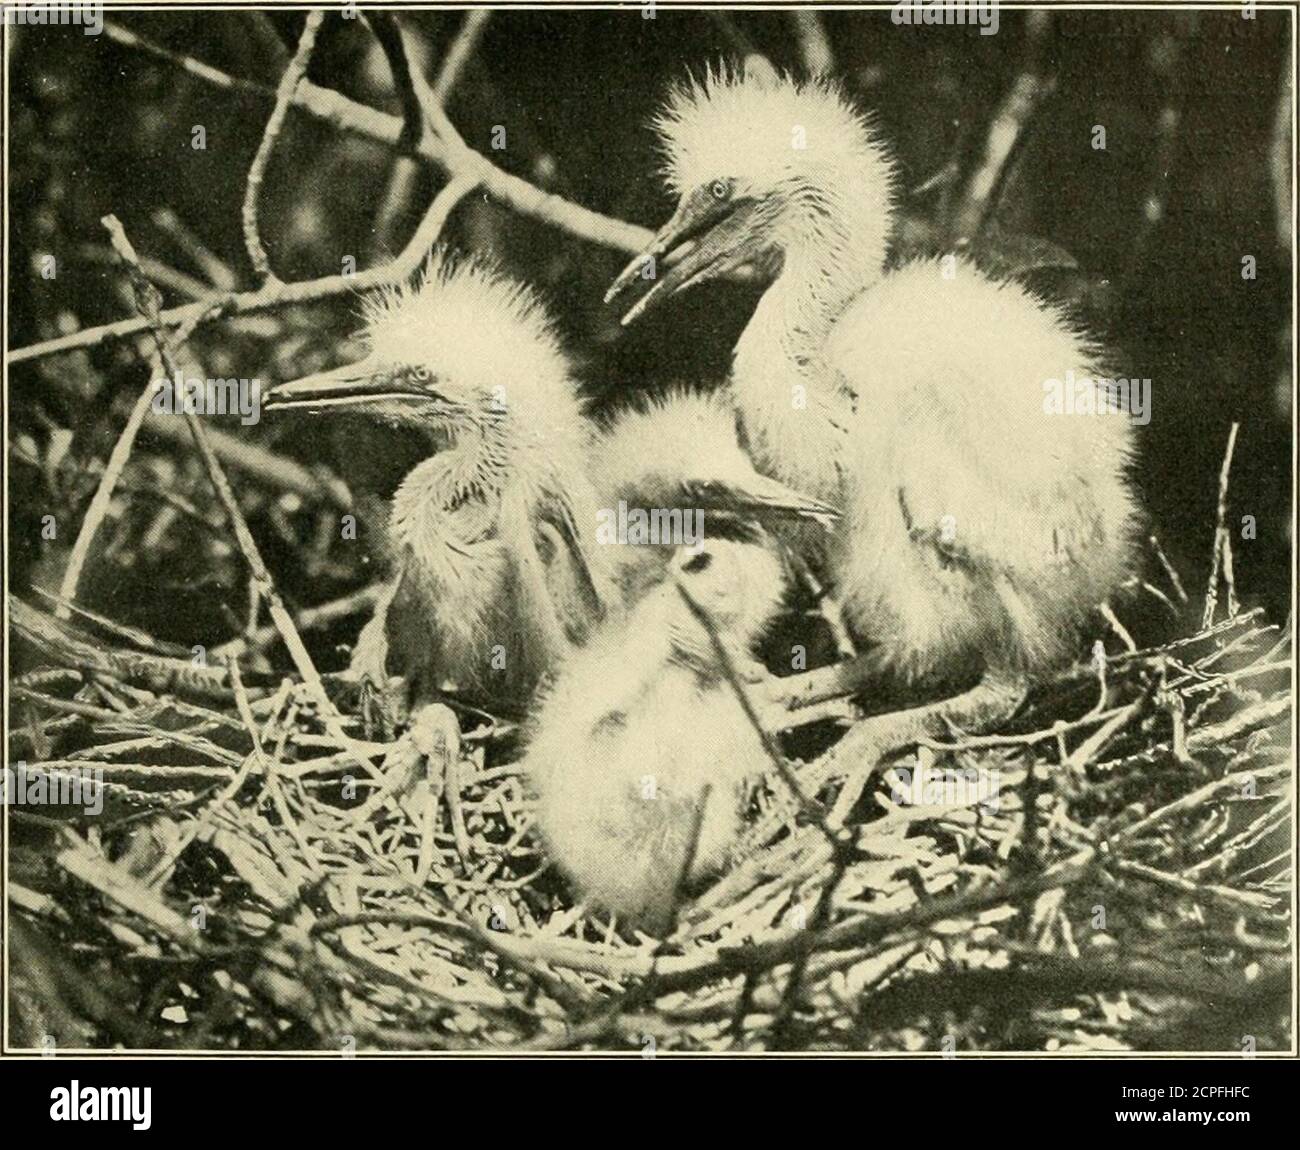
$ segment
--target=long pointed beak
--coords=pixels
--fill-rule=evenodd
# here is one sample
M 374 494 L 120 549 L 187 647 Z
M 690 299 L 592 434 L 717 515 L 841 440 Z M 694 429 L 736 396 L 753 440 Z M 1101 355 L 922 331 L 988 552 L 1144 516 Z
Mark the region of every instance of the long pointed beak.
M 777 481 L 755 473 L 743 481 L 694 481 L 686 483 L 686 494 L 703 509 L 744 516 L 762 523 L 795 519 L 814 521 L 830 531 L 839 518 L 839 511 L 830 505 L 803 494 Z
M 758 200 L 717 201 L 704 189 L 683 199 L 672 217 L 660 230 L 647 248 L 629 262 L 606 293 L 605 302 L 609 303 L 639 283 L 650 282 L 654 285 L 622 316 L 622 325 L 629 325 L 651 307 L 686 287 L 718 276 L 759 256 L 762 248 L 754 235 L 753 223 L 759 207 Z M 659 264 L 685 244 L 695 241 L 667 271 L 660 274 Z
M 345 407 L 370 407 L 385 402 L 408 403 L 428 402 L 439 398 L 431 387 L 404 382 L 389 369 L 369 357 L 358 362 L 275 385 L 266 392 L 263 398 L 263 407 L 280 409 L 297 408 L 323 409 Z

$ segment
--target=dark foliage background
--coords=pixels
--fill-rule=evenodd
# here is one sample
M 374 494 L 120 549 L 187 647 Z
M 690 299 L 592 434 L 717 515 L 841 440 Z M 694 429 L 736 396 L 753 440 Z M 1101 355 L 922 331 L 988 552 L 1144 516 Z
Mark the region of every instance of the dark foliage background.
M 999 230 L 1043 237 L 1074 255 L 1082 275 L 1038 276 L 1036 285 L 1077 305 L 1116 348 L 1121 373 L 1153 379 L 1153 420 L 1144 433 L 1139 476 L 1154 529 L 1195 594 L 1209 569 L 1218 469 L 1230 422 L 1240 420 L 1229 523 L 1254 515 L 1259 537 L 1235 540 L 1237 579 L 1246 605 L 1262 603 L 1281 621 L 1290 599 L 1290 237 L 1276 197 L 1289 205 L 1289 137 L 1279 137 L 1279 101 L 1289 57 L 1286 14 L 1262 10 L 1249 22 L 1235 12 L 1054 11 L 1037 52 L 1039 71 L 1056 79 L 1011 161 L 995 220 Z M 214 88 L 167 63 L 76 28 L 4 29 L 10 43 L 9 346 L 132 315 L 127 282 L 109 255 L 99 217 L 116 212 L 142 253 L 203 278 L 157 213 L 165 209 L 252 287 L 239 227 L 244 180 L 268 112 L 262 100 Z M 757 49 L 782 68 L 800 69 L 791 14 L 782 12 L 675 12 L 661 6 L 650 21 L 639 11 L 495 12 L 448 108 L 467 141 L 504 168 L 598 211 L 653 226 L 671 209 L 657 178 L 648 120 L 670 81 L 719 57 Z M 755 292 L 741 284 L 690 294 L 626 334 L 600 297 L 625 257 L 476 198 L 459 209 L 445 238 L 460 246 L 487 250 L 547 292 L 598 404 L 674 379 L 720 379 Z M 1028 59 L 1026 14 L 1003 10 L 997 36 L 962 28 L 898 28 L 884 11 L 825 15 L 836 75 L 878 118 L 914 189 L 955 161 L 962 180 L 980 156 L 992 116 Z M 28 456 L 10 460 L 12 586 L 55 585 L 94 481 L 85 464 L 105 458 L 148 369 L 133 347 L 118 344 L 14 367 L 9 378 L 10 437 Z M 383 148 L 292 113 L 264 186 L 261 220 L 273 265 L 285 280 L 335 273 L 347 254 L 364 267 L 399 249 L 441 176 L 421 170 L 402 200 L 388 197 L 393 156 Z M 246 605 L 245 577 L 221 534 L 194 521 L 153 549 L 98 544 L 80 595 L 87 605 L 184 644 L 228 638 Z M 351 302 L 205 326 L 189 344 L 211 375 L 283 379 L 340 357 L 355 321 Z M 301 12 L 107 13 L 125 27 L 238 76 L 274 85 L 303 20 Z M 318 602 L 367 582 L 366 564 L 336 545 L 302 555 L 319 524 L 303 501 L 241 483 L 255 530 L 291 603 Z M 226 429 L 341 475 L 358 490 L 383 492 L 399 478 L 405 457 L 395 442 L 338 422 L 265 420 L 258 427 Z M 386 64 L 361 20 L 328 20 L 309 77 L 377 107 L 398 112 Z M 410 12 L 435 65 L 459 28 L 460 12 Z M 920 226 L 935 221 L 943 191 L 912 197 L 907 213 Z M 185 488 L 186 461 L 160 458 L 154 484 Z M 355 630 L 351 621 L 323 638 L 325 664 Z M 54 513 L 63 527 L 55 541 L 41 540 L 41 515 Z M 1145 221 L 1143 204 L 1154 195 L 1164 204 L 1159 223 Z M 133 499 L 126 517 L 152 514 L 145 494 Z M 490 152 L 493 125 L 506 127 L 507 148 Z M 39 259 L 55 255 L 58 277 L 41 278 Z M 1242 280 L 1242 256 L 1258 260 L 1258 279 Z M 1106 151 L 1090 146 L 1094 124 L 1106 126 Z M 191 148 L 192 127 L 205 126 L 207 150 Z

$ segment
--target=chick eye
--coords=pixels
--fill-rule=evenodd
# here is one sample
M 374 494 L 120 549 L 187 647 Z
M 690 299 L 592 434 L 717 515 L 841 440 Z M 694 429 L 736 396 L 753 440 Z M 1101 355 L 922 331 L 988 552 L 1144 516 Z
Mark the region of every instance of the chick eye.
M 430 373 L 427 367 L 420 366 L 412 368 L 412 375 L 415 380 L 422 382 L 427 381 L 430 377 Z
M 711 189 L 713 196 L 719 200 L 725 200 L 731 195 L 731 186 L 730 181 L 722 180 L 718 180 L 712 183 Z
M 706 551 L 702 551 L 687 560 L 682 564 L 682 570 L 686 572 L 696 573 L 706 570 L 710 565 L 713 557 Z

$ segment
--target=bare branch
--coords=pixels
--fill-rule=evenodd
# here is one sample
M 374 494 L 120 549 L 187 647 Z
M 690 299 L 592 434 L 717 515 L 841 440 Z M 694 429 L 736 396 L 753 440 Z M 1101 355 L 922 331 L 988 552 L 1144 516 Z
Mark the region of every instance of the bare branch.
M 589 242 L 633 254 L 642 250 L 654 236 L 649 229 L 608 217 L 543 190 L 521 178 L 505 172 L 469 147 L 453 150 L 437 139 L 425 139 L 418 148 L 419 157 L 455 175 L 471 180 L 491 196 L 516 212 L 542 221 Z M 304 80 L 295 92 L 290 105 L 340 129 L 395 148 L 402 133 L 402 120 Z M 347 276 L 333 276 L 286 285 L 269 283 L 259 290 L 232 296 L 224 314 L 247 314 L 364 290 L 391 282 L 387 267 Z M 86 329 L 8 352 L 11 365 L 96 345 L 148 331 L 150 325 L 140 317 Z M 106 21 L 105 32 L 113 38 L 182 67 L 189 73 L 227 90 L 250 91 L 266 99 L 273 95 L 264 86 L 237 80 L 211 67 L 176 54 Z M 178 326 L 207 307 L 203 302 L 161 311 L 158 320 L 165 327 Z
M 834 69 L 834 58 L 829 39 L 825 30 L 820 11 L 813 9 L 796 9 L 790 13 L 793 25 L 802 68 L 808 77 L 818 77 L 830 74 Z
M 1229 599 L 1229 616 L 1234 618 L 1240 608 L 1237 601 L 1232 568 L 1231 541 L 1226 525 L 1228 491 L 1231 465 L 1240 424 L 1235 421 L 1231 426 L 1220 474 L 1212 564 L 1208 582 L 1202 621 L 1202 630 L 1212 626 L 1218 600 L 1218 587 L 1221 570 L 1227 586 Z
M 290 100 L 305 74 L 325 14 L 323 10 L 313 10 L 308 13 L 294 56 L 283 74 L 276 92 L 275 105 L 248 173 L 245 196 L 242 207 L 242 220 L 245 245 L 258 282 L 273 282 L 275 278 L 270 268 L 267 253 L 259 235 L 257 207 L 258 196 L 273 149 L 286 119 Z
M 1020 71 L 995 113 L 989 128 L 980 164 L 968 182 L 963 200 L 956 212 L 951 234 L 958 241 L 971 239 L 978 235 L 994 214 L 1013 154 L 1021 146 L 1033 116 L 1043 101 L 1054 89 L 1054 80 L 1043 75 L 1040 58 L 1042 46 L 1050 20 L 1050 12 L 1030 11 L 1026 13 L 1026 43 Z
M 341 721 L 321 682 L 319 674 L 272 579 L 219 461 L 208 440 L 206 430 L 197 414 L 186 409 L 185 416 L 206 470 L 234 532 L 236 540 L 298 671 L 317 706 L 326 728 L 340 745 L 350 750 L 365 771 L 372 774 L 376 770 L 343 729 Z M 136 291 L 137 307 L 150 327 L 164 371 L 169 378 L 176 379 L 180 376 L 166 332 L 159 319 L 158 292 L 142 274 L 138 258 L 119 221 L 111 215 L 102 220 L 111 240 L 131 274 Z
M 468 10 L 453 42 L 444 58 L 442 66 L 433 84 L 433 93 L 440 105 L 445 106 L 455 87 L 465 66 L 473 56 L 493 11 L 484 7 Z

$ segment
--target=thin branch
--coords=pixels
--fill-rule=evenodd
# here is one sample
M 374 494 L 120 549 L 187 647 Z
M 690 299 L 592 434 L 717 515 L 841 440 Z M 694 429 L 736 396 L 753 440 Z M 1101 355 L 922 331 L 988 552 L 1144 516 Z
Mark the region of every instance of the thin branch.
M 797 9 L 790 13 L 802 69 L 808 77 L 819 77 L 830 74 L 834 69 L 834 58 L 830 43 L 823 24 L 820 11 L 813 9 Z
M 150 379 L 142 390 L 119 437 L 112 450 L 91 502 L 84 516 L 69 556 L 59 589 L 59 596 L 65 601 L 55 606 L 55 617 L 65 621 L 71 617 L 71 610 L 68 604 L 76 598 L 81 574 L 99 526 L 107 514 L 115 488 L 129 458 L 139 429 L 150 409 L 157 386 L 157 381 Z
M 305 685 L 319 709 L 321 718 L 328 732 L 339 744 L 353 753 L 359 765 L 368 773 L 374 774 L 376 770 L 343 729 L 342 721 L 325 691 L 316 668 L 272 579 L 219 461 L 208 440 L 206 430 L 198 415 L 187 408 L 185 416 L 209 477 L 230 523 L 240 550 Z M 131 273 L 136 292 L 137 307 L 150 326 L 160 359 L 168 378 L 181 378 L 168 338 L 159 320 L 158 290 L 144 277 L 135 252 L 119 221 L 111 214 L 102 220 L 113 244 Z
M 492 9 L 477 8 L 467 11 L 455 38 L 447 52 L 433 86 L 433 93 L 440 105 L 445 107 L 466 65 L 474 54 L 492 14 Z
M 270 267 L 267 253 L 259 234 L 257 205 L 259 193 L 274 147 L 287 117 L 290 100 L 304 77 L 325 13 L 320 9 L 309 11 L 295 52 L 282 76 L 276 92 L 275 105 L 248 173 L 242 209 L 242 222 L 245 245 L 257 281 L 261 283 L 274 282 L 275 278 Z
M 1149 541 L 1180 603 L 1185 607 L 1189 599 L 1178 572 L 1166 555 L 1159 541 L 1158 536 L 1153 533 L 1149 537 Z
M 364 18 L 387 61 L 395 92 L 401 109 L 402 129 L 397 145 L 399 151 L 406 154 L 414 151 L 424 136 L 426 119 L 413 82 L 415 69 L 407 53 L 405 44 L 395 17 L 388 11 L 365 12 Z
M 1034 114 L 1054 89 L 1055 79 L 1043 76 L 1041 64 L 1042 47 L 1050 20 L 1050 12 L 1031 11 L 1026 13 L 1026 37 L 1024 55 L 1019 73 L 995 113 L 989 127 L 980 164 L 968 182 L 963 200 L 956 212 L 950 234 L 959 242 L 976 237 L 990 221 L 996 210 L 1013 154 L 1022 146 Z
M 159 381 L 150 379 L 142 390 L 110 455 L 72 547 L 59 590 L 61 601 L 55 608 L 55 617 L 64 621 L 70 618 L 71 604 L 75 600 L 82 571 L 97 532 L 111 505 L 113 495 L 133 449 L 137 434 L 149 412 Z M 178 333 L 178 342 L 183 341 L 192 324 Z M 173 376 L 175 383 L 179 387 L 179 377 Z
M 1229 617 L 1234 618 L 1239 610 L 1232 571 L 1231 540 L 1226 524 L 1228 494 L 1231 465 L 1240 424 L 1235 421 L 1231 426 L 1219 479 L 1218 498 L 1212 563 L 1208 581 L 1202 624 L 1202 630 L 1209 628 L 1213 623 L 1218 601 L 1218 588 L 1221 571 L 1227 585 L 1229 601 Z
M 473 149 L 453 150 L 437 139 L 424 139 L 417 152 L 422 160 L 480 185 L 486 193 L 518 213 L 542 221 L 586 241 L 632 254 L 642 251 L 654 236 L 649 229 L 608 217 L 559 197 L 500 169 Z M 295 92 L 290 105 L 340 129 L 395 148 L 402 132 L 402 120 L 304 80 Z M 259 290 L 232 296 L 223 315 L 240 315 L 264 311 L 386 285 L 390 280 L 387 266 L 348 276 L 332 276 L 285 285 L 268 284 Z M 9 351 L 9 363 L 16 364 L 101 344 L 147 331 L 150 325 L 140 317 L 86 329 Z M 250 91 L 267 100 L 274 96 L 265 86 L 239 81 L 217 70 L 176 54 L 106 21 L 106 35 L 175 64 L 197 77 L 227 90 Z M 159 322 L 165 327 L 175 327 L 208 306 L 200 302 L 159 312 Z

